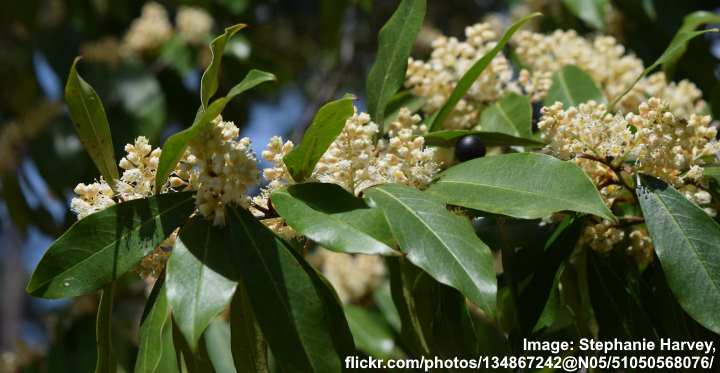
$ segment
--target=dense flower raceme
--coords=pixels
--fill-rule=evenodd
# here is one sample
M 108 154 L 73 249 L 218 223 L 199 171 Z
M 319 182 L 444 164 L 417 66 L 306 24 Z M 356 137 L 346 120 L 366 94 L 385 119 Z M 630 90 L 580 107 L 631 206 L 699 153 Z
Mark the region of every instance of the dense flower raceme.
M 561 159 L 574 160 L 591 178 L 598 187 L 608 206 L 612 207 L 617 203 L 633 202 L 632 179 L 639 172 L 649 174 L 671 183 L 691 201 L 703 208 L 710 216 L 715 216 L 717 203 L 706 189 L 703 179 L 703 166 L 720 151 L 720 144 L 715 139 L 717 129 L 711 125 L 711 116 L 688 114 L 680 108 L 673 111 L 670 104 L 658 98 L 651 98 L 639 105 L 637 112 L 631 112 L 624 115 L 608 113 L 606 106 L 592 101 L 565 110 L 560 102 L 542 109 L 542 118 L 538 124 L 543 136 L 548 142 L 547 151 Z M 604 219 L 586 228 L 584 240 L 595 250 L 608 251 L 628 237 L 631 251 L 643 260 L 650 260 L 652 256 L 652 245 L 644 228 L 635 226 L 627 229 Z
M 527 68 L 514 68 L 502 53 L 498 54 L 459 103 L 445 125 L 448 129 L 467 129 L 477 124 L 481 110 L 509 92 L 529 95 L 533 101 L 541 101 L 546 95 L 551 86 L 553 73 L 567 65 L 575 65 L 587 72 L 602 89 L 608 99 L 615 98 L 645 70 L 642 61 L 630 53 L 611 36 L 599 36 L 589 39 L 580 36 L 574 31 L 558 30 L 548 35 L 521 30 L 512 38 L 516 54 Z M 433 50 L 429 59 L 424 61 L 410 59 L 405 84 L 413 94 L 425 99 L 423 110 L 426 114 L 432 114 L 441 108 L 460 79 L 470 66 L 497 44 L 498 35 L 490 23 L 481 23 L 465 28 L 466 41 L 460 41 L 456 38 L 441 36 L 433 42 Z M 636 111 L 640 103 L 653 96 L 665 99 L 673 112 L 687 116 L 692 113 L 700 113 L 706 108 L 698 88 L 690 82 L 668 83 L 663 73 L 656 73 L 640 81 L 620 103 L 619 108 L 622 113 Z

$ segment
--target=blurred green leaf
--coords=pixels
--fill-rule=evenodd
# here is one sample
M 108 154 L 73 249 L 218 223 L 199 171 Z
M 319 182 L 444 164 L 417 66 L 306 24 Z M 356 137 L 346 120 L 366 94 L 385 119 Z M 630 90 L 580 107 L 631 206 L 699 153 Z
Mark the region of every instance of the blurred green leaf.
M 398 254 L 392 247 L 392 236 L 383 215 L 381 210 L 368 207 L 363 200 L 352 195 L 336 184 L 308 183 L 292 185 L 271 195 L 272 206 L 285 219 L 286 223 L 301 234 L 331 250 L 341 252 L 365 254 Z
M 593 100 L 599 103 L 605 103 L 606 101 L 604 94 L 589 75 L 578 67 L 574 65 L 566 65 L 553 74 L 553 82 L 549 91 L 544 100 L 544 106 L 550 106 L 557 102 L 563 103 L 565 109 L 573 106 L 577 106 L 588 101 Z
M 534 147 L 540 147 L 545 144 L 541 141 L 530 138 L 524 138 L 512 136 L 504 133 L 468 130 L 441 130 L 424 135 L 427 145 L 448 146 L 454 146 L 457 141 L 462 137 L 470 135 L 476 136 L 487 146 L 499 146 L 512 145 Z
M 492 316 L 495 312 L 496 281 L 492 256 L 489 249 L 475 234 L 468 220 L 462 218 L 446 210 L 442 202 L 431 195 L 412 188 L 395 184 L 386 184 L 366 189 L 363 193 L 384 212 L 391 230 L 401 249 L 412 263 L 426 271 L 438 281 L 459 290 L 473 302 Z
M 112 344 L 112 327 L 113 323 L 112 316 L 115 288 L 115 283 L 113 282 L 104 287 L 101 293 L 97 314 L 96 326 L 97 358 L 95 373 L 113 373 L 117 371 L 117 363 Z
M 247 26 L 244 24 L 237 24 L 226 28 L 224 33 L 216 38 L 210 43 L 210 47 L 212 58 L 210 63 L 203 74 L 201 80 L 201 86 L 200 90 L 201 100 L 201 110 L 207 110 L 210 100 L 217 90 L 218 86 L 221 61 L 227 43 L 232 36 L 240 30 Z
M 251 70 L 241 82 L 234 86 L 226 96 L 216 100 L 205 110 L 199 112 L 191 127 L 177 133 L 169 137 L 163 146 L 161 155 L 158 166 L 155 183 L 156 187 L 155 191 L 160 191 L 169 175 L 182 157 L 187 147 L 190 140 L 205 130 L 216 117 L 221 114 L 226 105 L 236 96 L 264 82 L 275 80 L 275 76 L 269 73 L 257 70 Z
M 172 307 L 174 320 L 187 340 L 190 347 L 194 352 L 197 348 L 199 339 L 209 324 L 230 303 L 237 283 L 227 279 L 206 266 L 206 262 L 216 260 L 210 257 L 223 257 L 227 252 L 227 229 L 222 229 L 212 225 L 204 217 L 196 216 L 189 221 L 180 232 L 173 248 L 172 254 L 167 264 L 167 272 L 166 289 L 168 301 Z
M 80 77 L 76 69 L 79 58 L 76 58 L 70 70 L 65 90 L 65 99 L 78 136 L 103 177 L 112 186 L 114 181 L 118 176 L 118 170 L 113 151 L 113 147 L 109 124 L 100 98 L 92 87 Z
M 414 41 L 422 26 L 426 11 L 426 0 L 402 0 L 391 17 L 378 33 L 378 51 L 376 59 L 368 75 L 366 86 L 368 112 L 375 122 L 382 124 L 387 104 L 395 93 L 404 84 L 407 65 Z
M 563 2 L 572 13 L 579 18 L 595 29 L 601 31 L 605 31 L 605 9 L 608 4 L 608 0 L 563 0 Z
M 127 271 L 143 257 L 149 253 L 171 234 L 178 226 L 182 225 L 195 208 L 193 194 L 188 192 L 161 195 L 120 203 L 88 216 L 77 222 L 55 241 L 45 253 L 34 271 L 27 287 L 27 291 L 34 296 L 49 298 L 70 297 L 89 293 L 116 279 Z
M 230 326 L 227 321 L 220 319 L 214 319 L 209 325 L 204 334 L 207 352 L 211 362 L 214 368 L 217 373 L 236 373 L 237 371 L 234 365 L 231 350 L 231 335 Z
M 278 357 L 277 362 L 285 372 L 340 372 L 343 357 L 351 354 L 354 349 L 350 332 L 337 299 L 319 274 L 305 262 L 303 258 L 243 209 L 233 209 L 229 212 L 230 246 L 238 249 L 232 251 L 248 293 L 248 297 L 256 318 L 271 350 Z
M 694 38 L 700 35 L 711 32 L 716 32 L 720 31 L 719 29 L 709 29 L 700 31 L 686 32 L 681 29 L 673 38 L 667 48 L 657 60 L 652 65 L 648 67 L 621 93 L 616 97 L 612 99 L 607 110 L 612 112 L 620 101 L 640 80 L 646 76 L 656 68 L 667 61 L 677 60 L 687 48 L 687 43 Z
M 534 153 L 515 153 L 483 157 L 465 162 L 452 167 L 440 174 L 438 180 L 428 188 L 428 192 L 439 197 L 445 202 L 450 204 L 513 217 L 527 219 L 542 218 L 555 212 L 567 210 L 593 214 L 612 220 L 616 219 L 606 206 L 597 190 L 588 177 L 577 165 L 546 155 Z
M 655 250 L 667 279 L 668 284 L 675 297 L 686 312 L 705 327 L 720 335 L 720 322 L 716 310 L 720 309 L 720 226 L 700 208 L 688 200 L 670 185 L 661 180 L 645 175 L 641 175 L 637 194 Z
M 532 126 L 532 108 L 528 97 L 519 95 L 514 93 L 510 93 L 482 112 L 478 130 L 485 132 L 503 133 L 514 137 L 528 139 L 533 139 Z
M 446 119 L 452 112 L 457 104 L 464 96 L 485 69 L 495 57 L 505 46 L 514 33 L 525 23 L 533 18 L 542 15 L 539 13 L 534 13 L 524 17 L 512 24 L 508 30 L 503 35 L 493 49 L 492 49 L 476 62 L 468 69 L 459 81 L 446 102 L 437 114 L 433 117 L 429 127 L 431 132 L 433 132 L 441 130 Z
M 350 304 L 344 306 L 345 313 L 356 345 L 358 349 L 376 358 L 385 359 L 400 358 L 402 354 L 395 342 L 393 333 L 390 328 L 378 314 L 364 308 Z
M 431 326 L 434 315 L 435 289 L 437 282 L 425 272 L 415 266 L 403 257 L 388 257 L 386 261 L 390 279 L 390 287 L 393 303 L 398 313 L 401 326 L 400 333 L 405 348 L 415 356 L 429 356 L 431 344 Z
M 704 177 L 709 178 L 714 180 L 718 183 L 720 183 L 720 166 L 709 166 L 703 168 L 703 173 Z
M 171 373 L 180 372 L 176 358 L 176 353 L 174 344 L 170 305 L 167 300 L 166 290 L 163 279 L 159 279 L 156 284 L 146 307 L 147 312 L 140 326 L 139 338 L 140 342 L 134 372 L 139 373 Z
M 681 38 L 681 34 L 685 32 L 691 32 L 695 30 L 700 26 L 704 24 L 714 23 L 716 24 L 720 23 L 720 14 L 718 14 L 706 11 L 696 11 L 687 15 L 683 19 L 683 23 L 671 42 L 671 45 L 677 41 L 675 40 Z M 668 78 L 672 78 L 676 69 L 677 64 L 684 54 L 687 49 L 687 42 L 681 42 L 677 51 L 663 62 L 662 65 L 663 70 Z
M 238 285 L 232 301 L 230 310 L 231 344 L 232 355 L 236 368 L 242 370 L 249 370 L 258 373 L 268 373 L 268 361 L 266 347 L 266 343 L 257 323 L 256 319 L 248 298 L 247 291 L 241 281 Z
M 393 302 L 389 280 L 388 280 L 373 293 L 373 298 L 375 303 L 381 312 L 388 324 L 391 325 L 394 330 L 399 333 L 401 329 L 401 323 L 400 316 Z
M 294 181 L 301 182 L 311 175 L 318 161 L 335 139 L 342 131 L 348 118 L 353 115 L 353 102 L 354 96 L 350 95 L 346 95 L 338 100 L 330 102 L 321 107 L 310 125 L 306 131 L 300 144 L 284 157 L 283 160 Z

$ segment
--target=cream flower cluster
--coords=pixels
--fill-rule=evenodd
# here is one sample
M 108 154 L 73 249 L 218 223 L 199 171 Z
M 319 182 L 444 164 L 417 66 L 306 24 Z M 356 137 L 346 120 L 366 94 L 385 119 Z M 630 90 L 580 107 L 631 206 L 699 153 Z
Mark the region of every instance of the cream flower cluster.
M 652 175 L 672 184 L 689 200 L 695 203 L 712 216 L 717 215 L 711 195 L 704 189 L 702 177 L 705 160 L 720 152 L 720 144 L 716 139 L 716 128 L 711 125 L 709 116 L 702 116 L 680 108 L 673 112 L 670 104 L 657 98 L 651 98 L 638 106 L 637 112 L 631 112 L 624 115 L 608 113 L 606 106 L 592 101 L 564 110 L 561 102 L 542 109 L 542 117 L 538 124 L 544 139 L 548 141 L 547 151 L 562 159 L 573 160 L 583 169 L 598 187 L 607 205 L 611 208 L 616 201 L 634 202 L 634 197 L 623 178 L 630 178 L 638 172 Z M 629 237 L 629 251 L 641 261 L 652 260 L 652 243 L 645 229 L 635 225 L 628 236 L 625 229 L 606 219 L 589 225 L 584 232 L 583 241 L 596 251 L 607 251 Z
M 213 18 L 204 9 L 196 7 L 180 6 L 178 9 L 176 18 L 177 30 L 181 37 L 188 43 L 197 45 L 205 43 L 209 36 L 214 24 Z
M 645 70 L 642 61 L 619 44 L 614 37 L 601 35 L 590 39 L 581 36 L 572 30 L 566 31 L 558 30 L 548 35 L 522 30 L 511 39 L 515 47 L 515 52 L 526 68 L 518 68 L 515 77 L 514 69 L 502 53 L 495 57 L 492 62 L 458 104 L 445 125 L 449 129 L 467 129 L 476 125 L 483 109 L 509 92 L 528 94 L 534 102 L 543 100 L 551 87 L 553 74 L 564 66 L 575 65 L 587 72 L 600 87 L 608 100 L 616 98 Z M 490 23 L 479 23 L 466 29 L 466 41 L 461 42 L 455 38 L 442 36 L 434 42 L 431 57 L 426 61 L 410 60 L 407 71 L 405 85 L 413 94 L 425 100 L 423 110 L 429 116 L 441 108 L 467 69 L 496 44 L 497 35 Z M 700 114 L 707 108 L 699 90 L 694 84 L 686 80 L 676 83 L 668 82 L 664 74 L 660 72 L 642 79 L 620 102 L 617 109 L 623 113 L 637 111 L 639 104 L 651 97 L 662 97 L 676 114 L 687 116 L 693 113 Z
M 123 40 L 123 48 L 129 52 L 138 54 L 157 49 L 165 42 L 171 38 L 173 33 L 173 27 L 169 19 L 167 12 L 163 6 L 156 2 L 148 2 L 143 6 L 140 17 L 133 20 Z
M 246 137 L 239 139 L 239 130 L 233 122 L 223 121 L 221 117 L 217 117 L 205 132 L 191 140 L 188 150 L 189 154 L 183 163 L 192 166 L 190 172 L 194 174 L 189 177 L 190 186 L 197 191 L 196 202 L 199 212 L 208 219 L 212 219 L 214 225 L 225 225 L 225 205 L 232 204 L 247 208 L 250 200 L 247 194 L 247 189 L 257 184 L 259 176 L 257 168 L 257 160 L 251 148 L 250 139 Z
M 405 85 L 414 95 L 425 99 L 423 110 L 427 113 L 433 113 L 439 110 L 448 98 L 458 81 L 471 66 L 497 44 L 498 36 L 489 23 L 480 23 L 466 28 L 465 32 L 466 40 L 461 42 L 457 38 L 441 36 L 432 43 L 433 51 L 428 61 L 409 59 Z M 517 82 L 513 81 L 513 71 L 504 55 L 498 54 L 471 87 L 467 94 L 458 104 L 446 123 L 446 129 L 463 129 L 475 124 L 479 118 L 479 111 L 489 103 L 494 102 L 510 91 L 519 92 Z
M 372 255 L 352 255 L 343 253 L 339 253 L 320 248 L 310 256 L 310 260 L 314 265 L 320 269 L 336 291 L 342 303 L 346 304 L 360 301 L 371 293 L 382 284 L 386 271 L 383 260 L 380 256 Z

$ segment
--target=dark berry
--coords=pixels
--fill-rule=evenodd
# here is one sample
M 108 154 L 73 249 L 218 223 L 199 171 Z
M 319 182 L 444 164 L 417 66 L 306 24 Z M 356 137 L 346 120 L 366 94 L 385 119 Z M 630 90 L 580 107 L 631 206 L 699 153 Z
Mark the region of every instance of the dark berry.
M 468 135 L 464 136 L 457 141 L 455 148 L 455 155 L 458 160 L 462 162 L 473 159 L 477 158 L 482 157 L 486 154 L 486 147 L 478 136 Z
M 538 123 L 542 115 L 541 112 L 543 105 L 541 102 L 534 102 L 532 105 L 532 131 L 534 132 L 538 131 Z

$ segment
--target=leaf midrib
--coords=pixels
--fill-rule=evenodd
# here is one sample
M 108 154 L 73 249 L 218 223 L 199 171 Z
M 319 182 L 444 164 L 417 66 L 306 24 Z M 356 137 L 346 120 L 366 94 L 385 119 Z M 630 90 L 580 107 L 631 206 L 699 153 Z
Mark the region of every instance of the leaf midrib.
M 401 200 L 397 197 L 381 188 L 377 188 L 375 189 L 387 195 L 391 198 L 395 200 L 403 207 L 412 214 L 411 215 L 421 222 L 422 225 L 426 227 L 429 232 L 441 243 L 443 247 L 447 248 L 446 251 L 450 253 L 452 257 L 459 265 L 463 269 L 464 273 L 476 288 L 474 289 L 480 294 L 479 299 L 482 299 L 484 304 L 484 298 L 478 288 L 476 284 L 474 279 L 469 275 L 470 271 L 465 267 L 464 262 L 460 260 L 452 250 L 452 248 L 446 244 L 434 230 L 407 205 Z
M 109 182 L 112 184 L 112 182 L 116 177 L 112 171 L 112 167 L 115 164 L 109 165 L 108 164 L 107 152 L 105 148 L 101 146 L 102 142 L 100 137 L 96 130 L 94 123 L 95 123 L 90 114 L 83 92 L 83 82 L 75 71 L 75 79 L 77 83 L 79 98 L 84 112 L 86 116 L 94 137 L 98 144 L 97 147 L 102 156 L 103 169 L 104 167 L 110 178 Z M 114 154 L 110 153 L 110 157 L 114 159 Z M 91 89 L 93 87 L 88 87 Z

